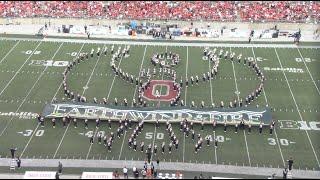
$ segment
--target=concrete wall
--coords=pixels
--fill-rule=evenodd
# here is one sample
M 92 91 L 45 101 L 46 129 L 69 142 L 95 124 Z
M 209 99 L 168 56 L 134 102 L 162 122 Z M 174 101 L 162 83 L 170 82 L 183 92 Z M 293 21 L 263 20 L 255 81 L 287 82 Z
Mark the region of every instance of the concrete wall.
M 109 25 L 113 27 L 120 23 L 126 23 L 130 20 L 119 20 L 97 19 L 87 19 L 65 18 L 12 18 L 8 19 L 4 18 L 0 18 L 0 24 L 5 24 L 9 23 L 18 24 L 26 24 L 30 25 L 35 24 L 45 24 L 45 22 L 51 22 L 51 25 L 76 25 L 74 24 L 81 25 L 98 25 L 96 24 L 105 25 Z M 194 21 L 193 23 L 194 27 L 205 27 L 209 23 L 211 27 L 219 29 L 225 26 L 228 29 L 232 28 L 247 29 L 265 29 L 273 27 L 277 24 L 278 29 L 292 30 L 296 30 L 300 28 L 302 30 L 310 30 L 315 31 L 318 27 L 318 30 L 320 26 L 316 24 L 306 23 L 261 23 L 239 22 L 214 22 Z M 190 26 L 191 21 L 177 21 L 173 20 L 166 23 L 167 24 L 178 24 L 183 27 L 186 26 Z M 163 24 L 166 22 L 164 21 L 147 21 L 151 22 Z M 136 21 L 139 23 L 144 21 Z

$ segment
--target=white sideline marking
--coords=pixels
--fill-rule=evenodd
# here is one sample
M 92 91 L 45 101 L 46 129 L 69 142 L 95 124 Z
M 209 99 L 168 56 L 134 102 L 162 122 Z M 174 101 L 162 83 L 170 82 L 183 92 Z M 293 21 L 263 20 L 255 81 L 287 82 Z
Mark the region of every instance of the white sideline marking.
M 300 120 L 303 121 L 302 114 L 301 116 L 300 110 L 297 104 L 294 96 L 290 85 L 288 81 L 287 77 L 283 69 L 282 71 L 284 75 L 288 86 L 292 97 L 294 101 L 296 108 L 300 117 Z M 306 133 L 310 144 L 311 146 L 315 157 L 318 165 L 319 168 L 320 166 L 320 164 L 317 156 L 315 151 L 311 140 L 307 131 L 306 129 L 305 131 Z M 283 68 L 282 64 L 277 52 L 276 48 L 274 48 L 277 58 L 280 64 L 281 68 Z
M 70 122 L 67 127 L 62 137 L 56 150 L 54 154 L 53 159 L 56 157 L 57 152 L 58 152 L 63 141 L 65 136 L 70 124 L 72 123 Z M 84 42 L 83 44 L 78 52 L 77 56 L 76 57 L 76 58 L 79 57 L 80 54 L 84 46 Z M 58 92 L 62 85 L 62 83 L 61 83 L 54 96 L 51 101 L 51 103 L 56 96 Z
M 23 64 L 14 75 L 6 85 L 0 93 L 0 97 L 6 89 L 17 75 L 28 61 L 31 57 L 33 54 L 41 44 L 43 41 L 40 41 L 40 42 L 29 56 L 25 61 Z
M 283 162 L 283 166 L 285 167 L 285 163 L 281 147 L 279 141 L 276 131 L 276 128 L 274 127 L 275 136 L 276 136 L 277 143 L 281 157 Z M 266 104 L 268 107 L 268 102 L 265 91 L 264 87 L 262 87 L 263 92 Z M 258 61 L 257 63 L 255 53 L 253 48 L 252 46 L 252 52 L 254 57 L 254 61 L 258 64 Z
M 42 72 L 35 83 L 34 83 L 32 87 L 29 91 L 27 95 L 19 107 L 17 111 L 21 108 L 24 103 L 24 102 L 31 92 L 35 86 L 41 78 L 42 76 L 49 66 L 46 66 L 46 67 Z M 34 135 L 39 127 L 40 125 L 39 121 L 38 124 L 34 130 L 31 137 L 29 139 L 20 156 L 21 157 L 22 157 L 24 153 L 34 136 Z M 61 48 L 64 43 L 64 42 L 60 44 L 60 45 L 54 54 L 51 59 L 54 59 L 57 54 Z M 8 122 L 11 122 L 12 118 L 11 120 Z M 6 127 L 7 129 L 7 126 Z
M 249 152 L 246 138 L 245 130 L 243 131 L 245 140 L 247 154 L 249 163 L 250 167 L 251 165 L 251 161 Z M 237 81 L 234 67 L 234 63 L 232 60 L 232 64 L 233 70 L 234 78 L 236 89 L 237 92 L 239 92 L 237 84 Z M 240 101 L 239 94 L 237 93 L 238 103 L 238 105 Z M 231 46 L 230 49 L 230 53 L 232 52 L 231 50 Z
M 241 44 L 237 44 L 223 43 L 225 44 L 218 43 L 218 44 L 213 41 L 208 43 L 208 42 L 190 43 L 183 41 L 185 42 L 150 42 L 128 41 L 119 41 L 115 40 L 111 41 L 107 39 L 101 40 L 95 40 L 79 39 L 51 38 L 47 38 L 42 41 L 49 42 L 62 42 L 73 43 L 100 44 L 109 44 L 130 45 L 135 45 L 139 46 L 144 45 L 156 46 L 154 45 L 161 46 L 167 45 L 170 46 L 177 46 L 181 47 L 190 46 L 204 47 L 202 46 L 209 47 L 215 47 L 219 48 L 226 47 L 237 47 L 248 48 L 252 47 L 271 48 L 277 47 L 275 48 L 296 48 L 297 46 L 298 45 L 292 44 Z M 20 40 L 37 41 L 37 39 L 27 38 L 0 38 L 0 40 Z M 315 49 L 319 49 L 320 47 L 320 46 L 299 46 L 301 48 Z
M 298 47 L 297 48 L 297 49 L 299 53 L 301 58 L 302 58 L 304 65 L 305 65 L 308 72 L 312 80 L 319 95 L 320 95 L 320 93 L 319 89 L 314 80 L 312 75 L 311 74 L 307 65 Z
M 10 52 L 6 52 L 8 53 L 0 60 L 0 65 L 5 59 L 14 49 L 20 42 L 20 40 L 8 51 Z
M 123 149 L 124 141 L 125 141 L 126 133 L 127 132 L 126 130 L 123 138 L 123 141 L 121 147 L 119 155 L 119 158 L 118 158 L 120 161 L 122 153 Z M 146 44 L 145 48 L 144 53 L 140 67 L 139 72 L 140 73 L 142 68 L 145 57 L 147 46 Z M 138 86 L 135 86 L 135 89 L 133 95 L 133 99 L 135 99 L 136 91 Z

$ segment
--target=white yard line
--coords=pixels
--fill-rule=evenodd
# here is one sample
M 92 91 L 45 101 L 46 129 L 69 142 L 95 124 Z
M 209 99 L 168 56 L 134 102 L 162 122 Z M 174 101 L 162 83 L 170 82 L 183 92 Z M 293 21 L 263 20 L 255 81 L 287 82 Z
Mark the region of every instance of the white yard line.
M 23 150 L 20 156 L 22 159 L 22 157 L 24 153 L 34 136 L 34 135 L 37 131 L 40 125 L 40 123 L 38 123 L 35 129 L 34 129 L 32 134 Z M 37 80 L 29 91 L 29 92 L 25 98 L 24 100 L 19 107 L 17 111 L 21 108 L 20 107 L 24 104 L 24 102 L 31 92 L 35 86 L 41 78 L 44 73 L 48 67 L 47 65 L 46 67 L 40 75 Z M 57 54 L 63 45 L 65 43 L 61 43 L 60 45 L 54 54 L 51 59 L 54 59 Z M 11 123 L 12 118 L 10 121 Z
M 152 145 L 152 149 L 153 151 L 154 147 L 156 136 L 156 131 L 157 127 L 156 129 L 156 124 L 154 124 L 155 128 L 154 131 L 154 135 Z M 161 94 L 162 91 L 162 87 L 164 86 L 161 86 L 160 91 L 160 96 L 162 93 Z M 162 73 L 162 79 L 163 81 L 164 74 L 163 70 Z M 166 46 L 166 48 L 165 52 L 169 51 L 168 50 L 168 46 Z M 151 155 L 151 162 L 153 158 L 153 152 Z M 159 108 L 161 103 L 159 100 Z
M 249 164 L 251 167 L 251 162 L 248 146 L 246 136 L 245 129 L 243 132 L 245 140 L 247 154 L 248 158 Z M 234 78 L 236 89 L 237 92 L 239 92 L 237 84 L 237 80 L 234 67 L 234 63 L 232 60 L 232 64 L 233 70 Z M 236 93 L 237 95 L 238 103 L 239 105 L 240 100 L 239 93 Z M 230 48 L 230 54 L 232 51 L 230 46 Z
M 188 76 L 188 70 L 189 56 L 189 48 L 187 45 L 187 55 L 186 70 L 186 79 Z M 186 140 L 185 135 L 184 133 L 183 146 L 183 162 L 185 162 L 185 142 Z M 187 105 L 187 91 L 188 87 L 185 87 L 185 98 L 184 105 Z
M 53 158 L 54 160 L 58 152 L 63 141 L 66 134 L 71 123 L 72 122 L 70 122 L 67 127 L 62 137 L 56 150 L 53 156 Z
M 85 87 L 89 87 L 88 86 L 91 80 L 93 74 L 95 70 L 97 65 L 99 62 L 101 58 L 102 54 L 99 54 L 101 55 L 97 58 L 99 59 L 97 60 L 93 69 L 87 82 Z M 88 152 L 86 156 L 86 160 L 87 160 L 91 151 L 92 145 L 93 144 L 90 144 Z M 93 138 L 95 138 L 97 133 L 98 128 L 96 128 L 94 133 Z M 86 90 L 86 88 L 85 88 L 82 93 L 82 97 L 83 96 Z M 105 45 L 104 46 L 100 49 L 104 49 Z
M 8 53 L 0 60 L 0 64 L 4 61 L 7 56 L 11 53 L 20 42 L 20 40 L 8 51 L 10 52 L 6 52 Z
M 85 87 L 89 87 L 88 86 L 91 80 L 93 74 L 97 66 L 97 65 L 99 62 L 101 58 L 102 54 L 99 54 L 101 55 L 97 58 L 99 59 L 97 60 L 93 69 L 85 86 Z M 87 89 L 88 88 L 84 88 L 83 93 L 82 91 L 82 96 L 83 96 L 85 92 Z M 103 50 L 105 46 L 103 46 L 102 48 Z
M 152 150 L 153 152 L 155 142 L 157 129 L 156 125 L 155 124 L 153 138 L 152 146 Z M 153 154 L 152 152 L 150 161 L 154 160 L 153 159 Z
M 67 131 L 71 123 L 69 123 L 62 137 L 56 150 L 53 156 L 53 160 L 55 158 L 57 154 L 64 139 Z M 78 58 L 85 44 L 83 42 L 83 44 L 77 54 L 76 58 Z M 61 83 L 54 96 L 51 101 L 51 103 L 56 96 L 59 90 L 62 85 L 62 83 Z
M 113 87 L 114 82 L 116 77 L 116 75 L 114 75 L 113 82 L 112 80 L 111 86 L 108 93 L 106 100 L 107 99 L 108 102 L 111 92 L 111 91 Z M 119 62 L 118 67 L 119 68 L 123 59 L 123 56 L 121 56 L 121 58 Z
M 228 43 L 224 43 L 206 42 L 192 43 L 184 41 L 184 42 L 152 42 L 127 41 L 107 40 L 109 39 L 101 40 L 95 40 L 81 39 L 51 38 L 47 38 L 42 41 L 49 42 L 63 42 L 78 43 L 82 43 L 93 44 L 91 43 L 100 44 L 109 44 L 130 45 L 149 45 L 166 46 L 164 45 L 173 46 L 196 46 L 201 47 L 205 46 L 212 47 L 243 47 L 248 48 L 253 47 L 272 48 L 276 47 L 277 48 L 296 48 L 297 46 L 298 45 L 292 44 L 263 44 L 263 42 L 260 43 L 262 44 L 252 44 Z M 0 38 L 0 40 L 22 40 L 33 41 L 37 41 L 37 39 L 27 38 Z M 320 48 L 320 46 L 299 46 L 301 48 L 309 48 L 316 49 Z
M 210 77 L 210 93 L 211 99 L 211 103 L 213 103 L 213 91 L 212 93 L 213 89 L 212 84 L 212 80 Z M 210 74 L 211 72 L 211 63 L 209 58 L 208 57 L 209 69 Z
M 187 56 L 186 69 L 186 79 L 188 76 L 188 68 L 189 56 L 188 53 L 189 55 L 189 50 L 188 49 L 189 49 L 187 45 Z M 187 99 L 187 87 L 185 87 L 185 100 L 184 104 L 187 105 L 187 101 L 186 103 Z
M 127 131 L 125 131 L 121 147 L 119 155 L 119 158 L 118 158 L 120 161 L 122 153 L 125 140 Z M 145 58 L 145 57 L 147 46 L 146 44 L 143 56 L 140 67 L 138 74 L 140 74 Z M 136 86 L 134 91 L 133 94 L 133 99 L 135 99 L 137 87 L 139 86 Z
M 93 144 L 90 144 L 88 152 L 86 156 L 86 160 L 88 160 L 89 155 L 91 151 L 91 149 Z M 93 137 L 94 139 L 97 133 L 98 128 L 95 128 L 95 131 Z
M 301 58 L 302 58 L 304 65 L 305 65 L 308 72 L 311 78 L 312 82 L 313 82 L 318 93 L 320 96 L 320 92 L 319 89 L 314 80 L 312 75 L 311 74 L 307 65 L 304 58 L 301 53 L 298 47 L 297 48 L 297 49 L 299 53 Z
M 212 96 L 213 93 L 212 80 L 210 77 L 210 92 L 211 100 L 211 104 L 213 104 L 213 94 Z M 210 74 L 211 72 L 211 63 L 209 58 L 208 57 L 209 69 Z M 215 151 L 215 161 L 217 165 L 217 154 L 216 147 L 214 153 Z M 215 130 L 214 132 L 214 138 L 215 136 Z
M 304 121 L 300 112 L 300 110 L 298 106 L 295 98 L 292 91 L 291 87 L 289 83 L 286 75 L 283 69 L 283 67 L 280 59 L 277 52 L 276 48 L 274 48 L 276 55 L 282 69 L 283 74 L 286 80 L 287 84 L 289 88 L 289 90 L 293 99 L 301 121 Z M 315 157 L 318 165 L 319 168 L 320 166 L 320 165 L 317 155 L 315 151 L 311 140 L 307 131 L 306 129 L 305 131 L 306 133 L 310 144 L 311 146 Z
M 283 162 L 283 166 L 285 167 L 285 163 L 282 151 L 278 137 L 276 132 L 276 128 L 274 128 L 274 130 L 276 138 L 279 151 Z M 268 101 L 267 99 L 264 87 L 262 87 L 262 89 L 264 96 L 265 101 L 267 106 L 270 106 L 268 105 Z M 252 46 L 252 52 L 254 57 L 254 61 L 258 64 L 258 61 L 257 63 L 255 53 L 253 48 Z
M 40 41 L 38 45 L 37 45 L 33 51 L 28 57 L 18 70 L 16 72 L 14 75 L 2 90 L 0 93 L 0 97 L 6 89 L 14 79 L 24 66 L 32 56 L 33 54 L 41 44 L 43 41 Z

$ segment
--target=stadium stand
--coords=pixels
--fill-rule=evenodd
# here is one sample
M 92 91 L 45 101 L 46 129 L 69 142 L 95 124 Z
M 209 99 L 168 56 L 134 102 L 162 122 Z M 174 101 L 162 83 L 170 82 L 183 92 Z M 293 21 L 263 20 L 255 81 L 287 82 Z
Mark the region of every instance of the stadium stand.
M 217 1 L 213 2 L 209 1 L 159 1 L 110 1 L 106 2 L 98 1 L 0 1 L 0 17 L 42 17 L 65 18 L 95 18 L 118 19 L 134 19 L 138 20 L 145 19 L 168 20 L 200 20 L 223 21 L 248 21 L 263 22 L 268 21 L 291 22 L 306 22 L 314 20 L 318 22 L 320 18 L 320 3 L 316 1 L 232 1 Z

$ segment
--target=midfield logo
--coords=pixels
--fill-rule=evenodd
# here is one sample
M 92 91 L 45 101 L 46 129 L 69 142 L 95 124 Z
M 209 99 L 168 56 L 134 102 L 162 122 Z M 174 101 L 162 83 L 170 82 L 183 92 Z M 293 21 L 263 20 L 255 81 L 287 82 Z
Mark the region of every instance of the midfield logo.
M 229 108 L 221 109 L 218 108 L 214 109 L 205 109 L 202 111 L 187 109 L 178 108 L 162 109 L 156 110 L 149 108 L 136 108 L 126 109 L 122 107 L 117 110 L 115 106 L 111 107 L 111 106 L 108 107 L 100 105 L 85 103 L 78 103 L 74 104 L 47 104 L 42 114 L 47 118 L 59 117 L 63 117 L 69 115 L 73 117 L 85 119 L 93 119 L 100 118 L 101 120 L 105 120 L 110 119 L 114 121 L 127 118 L 133 121 L 137 121 L 142 120 L 146 122 L 156 122 L 157 118 L 161 122 L 166 122 L 167 120 L 171 122 L 179 122 L 186 118 L 190 121 L 197 123 L 205 122 L 203 123 L 210 123 L 214 120 L 219 124 L 225 124 L 223 123 L 232 124 L 239 123 L 243 118 L 245 123 L 246 124 L 251 123 L 251 125 L 259 125 L 261 121 L 265 125 L 269 125 L 272 119 L 270 110 L 265 108 L 258 109 L 256 108 L 237 108 L 227 109 Z

